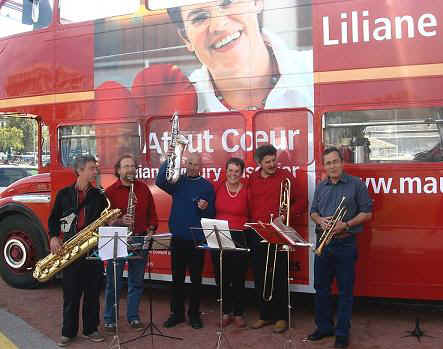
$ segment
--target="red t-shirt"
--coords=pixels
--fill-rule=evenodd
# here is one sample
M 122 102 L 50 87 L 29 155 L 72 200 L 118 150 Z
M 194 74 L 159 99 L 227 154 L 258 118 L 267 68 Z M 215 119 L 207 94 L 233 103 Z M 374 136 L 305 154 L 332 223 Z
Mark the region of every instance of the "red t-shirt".
M 222 220 L 227 220 L 229 223 L 229 227 L 233 229 L 244 229 L 243 225 L 247 222 L 248 216 L 248 195 L 246 186 L 244 183 L 239 193 L 229 195 L 225 180 L 216 189 L 216 198 L 215 202 L 216 218 Z
M 85 227 L 85 206 L 84 206 L 79 210 L 77 218 L 77 230 L 79 231 Z M 77 193 L 77 197 L 78 203 L 77 202 L 78 207 L 81 205 L 86 198 L 87 193 L 90 188 L 89 186 L 85 191 L 80 190 L 76 188 Z
M 134 192 L 137 198 L 135 212 L 134 235 L 143 235 L 151 225 L 157 228 L 158 221 L 153 198 L 148 186 L 141 182 L 136 180 L 134 183 Z M 110 201 L 112 208 L 118 208 L 122 210 L 122 215 L 126 214 L 127 210 L 130 187 L 124 186 L 119 179 L 106 190 L 106 194 Z
M 266 178 L 261 176 L 261 169 L 251 175 L 249 179 L 249 195 L 250 199 L 249 204 L 249 212 L 252 222 L 262 221 L 267 224 L 270 220 L 270 215 L 273 214 L 273 218 L 277 217 L 280 204 L 280 193 L 281 183 L 285 178 L 289 178 L 291 182 L 291 193 L 290 203 L 291 201 L 290 217 L 293 217 L 293 204 L 295 201 L 295 191 L 294 178 L 290 172 L 286 170 L 278 168 L 275 174 Z

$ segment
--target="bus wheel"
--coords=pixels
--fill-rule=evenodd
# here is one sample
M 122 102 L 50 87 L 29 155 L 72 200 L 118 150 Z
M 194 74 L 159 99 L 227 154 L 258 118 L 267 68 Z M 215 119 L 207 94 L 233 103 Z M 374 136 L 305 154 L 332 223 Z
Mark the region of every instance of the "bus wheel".
M 17 288 L 35 288 L 39 283 L 33 278 L 32 274 L 35 263 L 45 255 L 45 249 L 38 230 L 30 220 L 22 215 L 12 215 L 6 217 L 0 224 L 0 273 L 3 279 L 10 285 Z

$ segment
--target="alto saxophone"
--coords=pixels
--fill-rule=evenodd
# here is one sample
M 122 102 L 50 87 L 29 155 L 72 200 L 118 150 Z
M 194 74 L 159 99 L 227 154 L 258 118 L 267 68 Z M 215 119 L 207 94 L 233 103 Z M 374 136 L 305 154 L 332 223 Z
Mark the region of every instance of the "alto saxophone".
M 33 276 L 37 281 L 42 282 L 48 281 L 51 278 L 58 272 L 71 264 L 84 255 L 96 246 L 97 246 L 99 236 L 98 231 L 99 227 L 104 225 L 108 221 L 117 218 L 121 213 L 121 209 L 110 209 L 111 204 L 107 197 L 107 207 L 102 211 L 100 216 L 98 219 L 91 223 L 63 244 L 61 252 L 57 254 L 50 253 L 50 254 L 37 262 L 33 272 Z
M 173 147 L 174 151 L 170 154 L 168 154 L 167 161 L 166 174 L 166 178 L 168 182 L 173 184 L 177 182 L 180 176 L 180 170 L 182 155 L 188 143 L 188 141 L 185 136 L 179 133 L 179 117 L 177 112 L 175 112 L 170 120 L 171 124 L 171 137 L 169 147 Z

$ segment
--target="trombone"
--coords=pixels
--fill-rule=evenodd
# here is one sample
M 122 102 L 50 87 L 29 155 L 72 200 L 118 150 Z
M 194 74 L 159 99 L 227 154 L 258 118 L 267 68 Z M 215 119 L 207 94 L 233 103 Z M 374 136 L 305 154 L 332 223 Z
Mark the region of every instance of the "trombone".
M 274 290 L 275 268 L 277 256 L 278 249 L 278 245 L 276 244 L 267 243 L 266 265 L 264 275 L 263 290 L 262 297 L 264 301 L 269 302 L 272 300 L 273 290 Z M 281 183 L 280 190 L 280 194 L 278 215 L 283 217 L 283 221 L 285 225 L 289 225 L 290 215 L 290 201 L 291 183 L 289 179 L 285 178 Z M 271 222 L 272 220 L 272 214 L 271 216 Z

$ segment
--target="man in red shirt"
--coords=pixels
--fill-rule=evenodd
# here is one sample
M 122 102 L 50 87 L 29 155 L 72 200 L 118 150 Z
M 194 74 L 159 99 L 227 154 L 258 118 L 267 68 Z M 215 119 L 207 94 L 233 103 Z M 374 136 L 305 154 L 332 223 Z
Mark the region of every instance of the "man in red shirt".
M 249 204 L 250 216 L 253 222 L 270 222 L 271 213 L 275 219 L 278 215 L 280 202 L 280 189 L 282 181 L 287 177 L 291 182 L 291 205 L 295 200 L 295 192 L 294 179 L 290 172 L 277 167 L 276 155 L 277 151 L 274 146 L 267 144 L 256 149 L 255 159 L 260 167 L 258 171 L 254 172 L 249 179 L 249 190 L 250 200 Z M 253 324 L 252 328 L 257 329 L 275 322 L 274 328 L 274 332 L 281 333 L 287 330 L 288 326 L 288 316 L 287 257 L 285 252 L 278 252 L 275 267 L 274 287 L 272 297 L 270 301 L 263 300 L 264 274 L 266 266 L 267 252 L 267 244 L 259 242 L 262 239 L 255 235 L 251 240 L 252 258 L 255 280 L 255 286 L 258 296 L 260 315 L 260 319 Z
M 119 179 L 106 190 L 106 194 L 110 201 L 112 208 L 118 208 L 122 210 L 123 216 L 112 224 L 112 225 L 133 227 L 132 236 L 133 241 L 142 244 L 145 236 L 153 234 L 157 228 L 158 220 L 152 195 L 147 185 L 142 182 L 135 179 L 137 165 L 133 155 L 122 155 L 115 165 L 115 175 Z M 147 250 L 141 250 L 142 259 L 128 259 L 128 296 L 127 319 L 131 327 L 138 329 L 143 329 L 144 325 L 140 322 L 139 313 L 139 309 L 140 299 L 143 292 L 143 287 L 144 273 L 147 256 Z M 106 281 L 105 298 L 104 326 L 105 330 L 111 332 L 115 330 L 114 287 L 113 267 L 112 263 L 108 263 L 106 273 L 107 277 Z M 120 259 L 117 264 L 117 296 L 119 296 L 122 285 L 122 276 L 125 259 Z M 131 182 L 134 186 L 135 202 L 135 212 L 133 216 L 127 213 Z

